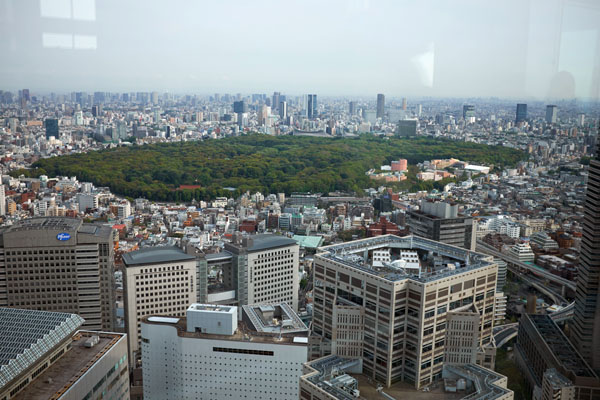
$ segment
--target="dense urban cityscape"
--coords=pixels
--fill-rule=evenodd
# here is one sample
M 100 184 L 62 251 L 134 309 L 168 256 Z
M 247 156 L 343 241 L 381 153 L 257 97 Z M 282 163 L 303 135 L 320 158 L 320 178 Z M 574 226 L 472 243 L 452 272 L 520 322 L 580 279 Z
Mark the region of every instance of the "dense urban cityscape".
M 596 0 L 327 0 L 226 0 L 0 0 L 0 369 L 0 400 L 600 400 L 600 2 Z
M 153 92 L 40 94 L 27 90 L 0 92 L 2 257 L 0 287 L 2 341 L 2 399 L 67 398 L 215 398 L 328 399 L 425 397 L 443 393 L 449 398 L 506 399 L 596 398 L 600 393 L 594 323 L 598 288 L 590 277 L 597 276 L 597 174 L 598 103 L 573 101 L 518 103 L 497 99 L 389 99 L 380 93 L 371 99 L 323 98 L 309 95 L 255 94 L 172 95 Z M 337 165 L 334 158 L 345 152 L 355 163 Z M 321 171 L 341 168 L 329 184 Z M 146 189 L 132 192 L 121 180 Z M 356 146 L 372 158 L 348 152 Z M 234 168 L 218 164 L 230 155 Z M 326 152 L 323 160 L 303 152 Z M 144 160 L 157 167 L 150 172 L 143 168 Z M 182 157 L 182 165 L 166 164 Z

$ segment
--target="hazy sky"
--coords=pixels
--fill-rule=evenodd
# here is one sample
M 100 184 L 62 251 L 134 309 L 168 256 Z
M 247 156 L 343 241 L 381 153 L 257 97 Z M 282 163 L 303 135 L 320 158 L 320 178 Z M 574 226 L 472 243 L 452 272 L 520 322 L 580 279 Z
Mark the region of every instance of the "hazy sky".
M 515 97 L 544 99 L 550 97 L 598 97 L 600 77 L 600 0 L 413 0 L 409 1 L 345 0 L 274 0 L 270 1 L 250 0 L 0 0 L 0 89 L 29 88 L 33 91 L 166 91 L 184 93 L 271 93 L 275 90 L 290 94 L 310 93 L 358 96 L 382 92 L 388 96 Z

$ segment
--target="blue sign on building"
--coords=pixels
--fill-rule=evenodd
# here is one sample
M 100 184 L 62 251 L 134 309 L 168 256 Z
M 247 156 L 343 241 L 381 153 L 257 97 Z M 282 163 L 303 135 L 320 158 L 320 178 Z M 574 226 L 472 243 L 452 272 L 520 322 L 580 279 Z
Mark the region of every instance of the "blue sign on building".
M 60 233 L 55 237 L 60 241 L 66 241 L 70 239 L 71 235 L 68 233 Z

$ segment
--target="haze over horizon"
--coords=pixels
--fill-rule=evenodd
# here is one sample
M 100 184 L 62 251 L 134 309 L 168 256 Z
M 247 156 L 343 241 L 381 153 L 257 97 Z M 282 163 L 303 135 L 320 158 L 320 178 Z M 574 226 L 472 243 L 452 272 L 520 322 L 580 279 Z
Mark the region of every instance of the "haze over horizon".
M 16 90 L 29 87 L 33 91 L 152 91 L 182 93 L 242 92 L 247 93 L 317 93 L 321 96 L 366 96 L 380 92 L 392 97 L 486 97 L 547 99 L 560 98 L 597 99 L 599 91 L 599 34 L 596 21 L 600 18 L 600 6 L 596 1 L 510 0 L 495 3 L 463 0 L 450 3 L 432 0 L 420 2 L 367 0 L 280 2 L 268 1 L 240 2 L 141 1 L 119 2 L 115 0 L 0 0 L 0 50 L 4 56 L 0 69 L 0 89 Z

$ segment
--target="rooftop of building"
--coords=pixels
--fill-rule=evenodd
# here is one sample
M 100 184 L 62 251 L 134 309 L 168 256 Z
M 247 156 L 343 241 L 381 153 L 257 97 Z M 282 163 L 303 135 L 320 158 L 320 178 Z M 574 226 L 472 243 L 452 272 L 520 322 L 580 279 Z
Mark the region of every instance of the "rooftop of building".
M 120 340 L 125 339 L 125 334 L 84 331 L 79 331 L 74 336 L 71 348 L 59 359 L 35 379 L 22 391 L 17 396 L 12 399 L 17 400 L 44 400 L 50 398 L 53 394 L 65 392 L 94 365 L 94 363 L 98 360 Z M 92 347 L 88 347 L 84 344 L 93 336 L 99 336 L 99 342 Z
M 0 308 L 0 388 L 7 384 L 32 365 L 50 349 L 67 339 L 83 324 L 84 319 L 75 314 L 31 310 L 7 308 Z
M 196 304 L 192 304 L 188 307 L 188 311 L 206 311 L 220 313 L 232 313 L 234 309 L 234 307 L 230 306 L 226 306 L 210 304 L 198 304 L 194 303 Z
M 310 249 L 315 249 L 319 247 L 323 242 L 323 237 L 321 236 L 309 236 L 299 235 L 295 235 L 291 238 L 301 247 L 307 248 Z
M 204 256 L 207 261 L 217 262 L 218 261 L 225 261 L 230 260 L 232 259 L 232 255 L 230 252 L 226 251 L 222 251 L 218 253 L 209 253 Z
M 317 257 L 321 257 L 391 281 L 410 279 L 425 283 L 445 278 L 472 270 L 490 266 L 494 263 L 493 257 L 465 249 L 412 235 L 401 237 L 393 235 L 384 235 L 375 237 L 322 247 L 317 252 Z M 422 271 L 418 274 L 384 265 L 383 267 L 372 267 L 362 256 L 365 251 L 374 250 L 383 248 L 406 250 L 410 249 L 425 252 L 431 252 L 444 260 L 443 264 L 452 266 L 428 271 Z
M 568 386 L 572 386 L 573 384 L 569 379 L 565 377 L 561 374 L 554 368 L 549 368 L 551 369 L 546 370 L 544 374 L 544 378 L 552 387 L 552 388 L 556 390 Z
M 453 365 L 449 364 L 445 364 L 443 374 L 458 379 L 463 379 L 467 381 L 471 381 L 475 389 L 474 391 L 463 398 L 471 400 L 492 400 L 502 398 L 509 393 L 513 393 L 511 390 L 497 385 L 496 381 L 507 378 L 491 370 L 475 364 Z
M 198 331 L 192 332 L 187 332 L 187 317 L 181 317 L 175 318 L 171 317 L 161 317 L 153 316 L 145 317 L 142 322 L 148 324 L 172 326 L 176 328 L 178 336 L 186 338 L 192 338 L 212 340 L 220 340 L 292 345 L 307 345 L 308 328 L 304 324 L 288 305 L 280 302 L 280 304 L 255 306 L 244 306 L 244 313 L 250 318 L 242 318 L 237 324 L 237 329 L 233 335 L 204 333 Z M 282 324 L 275 324 L 274 321 L 268 322 L 263 320 L 264 316 L 259 308 L 263 307 L 265 313 L 269 312 L 265 307 L 280 307 L 281 308 L 291 321 L 291 325 L 287 327 Z M 235 307 L 218 306 L 214 306 L 215 308 L 222 309 L 224 313 L 226 309 L 232 309 Z M 191 306 L 197 306 L 211 308 L 211 305 L 206 305 L 196 304 Z M 289 314 L 293 314 L 293 318 L 289 318 Z
M 576 376 L 581 377 L 597 377 L 594 372 L 575 349 L 562 331 L 548 315 L 536 314 L 527 314 L 528 319 L 529 318 L 541 337 L 550 349 L 552 353 L 558 360 L 564 369 L 571 372 Z
M 36 230 L 43 230 L 47 229 L 58 230 L 71 230 L 69 231 L 77 230 L 82 225 L 83 221 L 77 218 L 61 217 L 34 217 L 36 218 L 23 219 L 18 221 L 7 229 L 7 231 Z
M 302 376 L 302 378 L 323 390 L 336 399 L 345 400 L 353 400 L 358 398 L 352 393 L 353 389 L 358 389 L 361 398 L 375 399 L 404 398 L 428 400 L 434 399 L 457 400 L 461 399 L 476 400 L 491 400 L 500 398 L 512 391 L 498 386 L 494 383 L 505 377 L 491 370 L 472 364 L 457 366 L 443 366 L 448 371 L 446 375 L 459 379 L 464 379 L 473 383 L 468 390 L 454 392 L 445 392 L 442 382 L 432 384 L 426 391 L 414 389 L 414 385 L 403 382 L 398 382 L 387 388 L 383 388 L 384 394 L 377 390 L 376 382 L 359 372 L 361 369 L 360 360 L 344 358 L 336 355 L 331 355 L 314 360 L 304 364 L 314 370 Z
M 281 303 L 270 305 L 247 305 L 243 306 L 243 310 L 252 325 L 252 329 L 258 332 L 262 332 L 274 334 L 281 332 L 289 333 L 296 332 L 305 332 L 309 329 L 287 303 Z
M 271 234 L 260 234 L 258 235 L 254 235 L 243 237 L 239 234 L 237 238 L 235 236 L 233 242 L 226 245 L 238 250 L 244 250 L 248 252 L 255 252 L 289 246 L 297 244 L 296 241 L 290 238 L 283 236 Z
M 109 238 L 112 233 L 112 227 L 107 225 L 103 225 L 83 223 L 83 220 L 77 218 L 63 217 L 34 217 L 36 218 L 23 219 L 18 221 L 13 225 L 8 227 L 0 233 L 7 234 L 15 232 L 29 231 L 33 230 L 40 231 L 40 230 L 64 231 L 71 232 L 76 231 L 78 235 L 90 235 L 105 238 Z
M 177 247 L 173 246 L 157 246 L 153 247 L 148 247 L 132 252 L 124 253 L 122 257 L 123 261 L 126 266 L 133 266 L 171 262 L 195 260 L 195 256 L 187 254 Z

